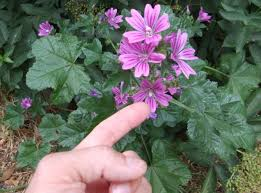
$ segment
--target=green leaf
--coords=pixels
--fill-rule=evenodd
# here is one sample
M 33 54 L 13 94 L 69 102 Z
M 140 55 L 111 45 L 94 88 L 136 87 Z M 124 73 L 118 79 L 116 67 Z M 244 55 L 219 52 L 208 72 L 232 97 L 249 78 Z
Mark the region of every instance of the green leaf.
M 261 111 L 261 88 L 258 88 L 250 97 L 248 100 L 247 105 L 247 116 L 248 118 L 253 116 L 257 114 L 257 113 Z
M 244 23 L 245 24 L 249 23 L 248 22 L 248 18 L 244 12 L 243 8 L 238 8 L 238 7 L 236 8 L 228 4 L 222 3 L 221 3 L 223 7 L 226 10 L 221 10 L 219 11 L 222 17 L 230 21 L 240 21 Z
M 27 74 L 26 79 L 27 86 L 31 88 L 39 91 L 48 88 L 53 88 L 54 90 L 53 101 L 56 103 L 60 103 L 69 102 L 75 95 L 88 92 L 90 87 L 88 75 L 84 71 L 83 67 L 74 63 L 81 53 L 81 42 L 79 42 L 75 36 L 68 35 L 64 36 L 58 34 L 55 36 L 51 36 L 39 39 L 35 41 L 32 47 L 32 52 L 36 59 L 36 61 Z
M 228 90 L 229 90 L 236 95 L 240 95 L 243 100 L 245 100 L 253 90 L 253 89 L 257 88 L 259 83 L 261 79 L 259 75 L 259 73 L 257 67 L 253 65 L 249 64 L 245 62 L 233 73 L 230 76 L 229 82 L 228 82 L 227 86 Z
M 13 45 L 18 42 L 21 38 L 22 33 L 23 25 L 19 25 L 19 26 L 13 29 L 12 30 L 9 36 L 9 41 L 7 42 L 11 45 Z
M 213 116 L 207 113 L 202 114 L 204 115 L 195 115 L 189 120 L 188 125 L 188 135 L 192 141 L 201 145 L 209 153 L 217 154 L 219 157 L 227 162 L 230 162 L 232 157 L 230 156 L 234 156 L 237 148 L 243 148 L 249 150 L 253 150 L 255 143 L 255 138 L 253 129 L 247 124 L 245 119 L 242 115 L 236 114 L 231 114 L 227 113 L 222 117 L 220 114 L 219 117 Z
M 252 3 L 259 7 L 261 7 L 261 0 L 250 0 Z
M 87 65 L 91 64 L 95 62 L 97 62 L 101 59 L 102 49 L 102 45 L 98 38 L 97 40 L 96 38 L 95 38 L 92 43 L 92 44 L 87 45 L 89 46 L 87 47 L 89 48 L 83 49 L 83 53 L 84 53 L 86 58 L 85 59 L 84 63 Z
M 50 145 L 48 144 L 43 144 L 37 145 L 34 140 L 27 140 L 29 141 L 22 142 L 19 147 L 18 151 L 17 160 L 17 165 L 19 168 L 28 167 L 36 168 L 36 167 L 38 163 L 46 154 L 50 153 L 51 149 Z
M 77 145 L 84 137 L 87 133 L 87 132 L 90 128 L 89 127 L 91 123 L 91 119 L 89 115 L 85 112 L 80 110 L 78 110 L 73 112 L 69 115 L 68 122 L 68 123 L 65 122 L 60 115 L 48 114 L 44 116 L 39 126 L 40 133 L 42 138 L 45 143 L 52 142 L 58 142 L 59 145 L 70 149 Z
M 261 42 L 260 44 L 254 43 L 255 44 L 251 44 L 249 47 L 249 49 L 254 61 L 258 66 L 259 64 L 259 68 L 261 72 L 261 54 L 260 56 L 261 50 Z
M 257 68 L 257 66 L 245 62 L 245 54 L 243 53 L 239 53 L 237 54 L 225 54 L 221 56 L 221 71 L 225 71 L 229 73 L 229 80 L 227 85 L 226 86 L 229 92 L 234 93 L 232 94 L 241 96 L 242 101 L 244 101 L 250 94 L 254 89 L 258 87 L 258 84 L 261 80 L 260 74 Z
M 206 80 L 206 73 L 204 72 L 198 72 L 197 76 L 193 76 L 188 80 L 187 80 L 183 77 L 181 80 L 181 87 L 184 88 L 182 94 L 180 98 L 180 101 L 184 104 L 185 104 L 191 108 L 193 108 L 200 112 L 208 111 L 211 112 L 219 113 L 220 109 L 215 93 L 217 89 L 217 83 L 212 81 Z
M 101 61 L 101 63 L 100 61 L 102 67 L 101 68 L 102 70 L 107 71 L 118 72 L 120 68 L 120 64 L 119 64 L 117 55 L 115 55 L 110 52 L 105 52 L 102 56 Z
M 114 147 L 117 151 L 122 152 L 126 150 L 125 148 L 130 144 L 134 143 L 137 137 L 135 131 L 133 131 L 131 132 L 125 136 L 116 144 L 115 145 Z
M 20 106 L 10 105 L 8 105 L 6 111 L 4 119 L 4 123 L 11 127 L 13 129 L 17 129 L 23 125 L 24 123 L 24 118 L 23 111 Z
M 9 33 L 7 27 L 7 26 L 4 22 L 0 20 L 0 47 L 2 47 L 2 46 L 8 39 Z
M 244 46 L 247 42 L 248 41 L 251 34 L 247 27 L 242 27 L 241 25 L 237 25 L 235 30 L 234 28 L 233 31 L 227 35 L 223 43 L 223 46 L 226 47 L 235 47 L 236 49 L 236 53 L 237 53 L 241 52 Z
M 151 165 L 147 171 L 146 175 L 152 186 L 153 193 L 179 193 L 182 188 L 181 186 L 185 185 L 191 179 L 191 174 L 189 170 L 186 165 L 179 160 L 175 154 L 172 146 L 163 141 L 158 140 L 153 143 L 152 149 L 153 159 Z
M 125 85 L 129 85 L 131 78 L 132 77 L 130 72 L 128 71 L 123 71 L 110 75 L 106 81 L 103 86 L 105 92 L 106 91 L 111 91 L 112 87 L 114 87 L 118 85 L 121 81 L 125 81 L 124 82 Z
M 42 120 L 38 127 L 39 129 L 40 134 L 44 143 L 52 142 L 58 140 L 59 138 L 59 131 L 66 127 L 66 123 L 62 118 L 60 115 L 48 114 L 46 114 L 42 119 Z
M 204 181 L 203 187 L 201 191 L 201 193 L 211 193 L 215 192 L 216 186 L 217 181 L 215 171 L 213 168 L 210 168 L 207 175 L 206 179 Z

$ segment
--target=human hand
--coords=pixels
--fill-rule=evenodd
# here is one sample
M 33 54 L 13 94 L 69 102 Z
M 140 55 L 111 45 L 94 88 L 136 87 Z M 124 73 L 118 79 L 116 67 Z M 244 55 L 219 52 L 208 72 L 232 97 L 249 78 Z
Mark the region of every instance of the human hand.
M 125 108 L 110 117 L 102 122 L 77 146 L 72 150 L 68 152 L 55 153 L 45 156 L 40 162 L 26 192 L 27 193 L 151 193 L 151 186 L 144 177 L 147 167 L 146 163 L 142 160 L 139 157 L 135 152 L 131 151 L 120 153 L 113 150 L 112 146 L 132 129 L 142 123 L 148 116 L 150 111 L 148 107 L 145 103 L 136 103 Z

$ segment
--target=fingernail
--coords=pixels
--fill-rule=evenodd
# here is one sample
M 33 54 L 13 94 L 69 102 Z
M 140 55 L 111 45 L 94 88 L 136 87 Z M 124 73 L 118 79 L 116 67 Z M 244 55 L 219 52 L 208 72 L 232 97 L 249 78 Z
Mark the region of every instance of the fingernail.
M 122 184 L 112 185 L 111 189 L 112 191 L 112 193 L 131 193 L 131 190 L 129 184 L 125 183 L 126 184 Z
M 126 161 L 128 166 L 132 168 L 146 168 L 146 163 L 143 161 L 139 159 L 131 157 L 126 157 Z

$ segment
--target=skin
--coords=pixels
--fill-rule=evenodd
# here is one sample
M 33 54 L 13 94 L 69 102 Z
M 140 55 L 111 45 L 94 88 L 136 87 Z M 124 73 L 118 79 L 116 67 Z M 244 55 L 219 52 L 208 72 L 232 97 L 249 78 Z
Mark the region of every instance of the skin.
M 150 110 L 148 106 L 144 103 L 136 103 L 121 110 L 102 122 L 77 146 L 72 151 L 49 154 L 41 160 L 31 181 L 25 193 L 101 193 L 151 193 L 152 191 L 150 185 L 144 176 L 147 168 L 146 162 L 144 162 L 134 151 L 128 151 L 120 153 L 112 149 L 112 146 L 131 130 L 139 125 L 148 117 Z

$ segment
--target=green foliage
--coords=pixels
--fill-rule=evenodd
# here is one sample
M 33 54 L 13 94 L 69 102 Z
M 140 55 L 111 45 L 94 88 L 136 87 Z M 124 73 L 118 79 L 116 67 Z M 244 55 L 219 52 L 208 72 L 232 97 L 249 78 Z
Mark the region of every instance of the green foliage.
M 201 193 L 210 193 L 215 192 L 217 180 L 215 172 L 213 168 L 210 168 L 207 175 L 203 185 L 203 187 L 201 191 Z
M 24 124 L 24 118 L 23 111 L 20 106 L 16 106 L 12 104 L 11 104 L 7 106 L 5 115 L 4 119 L 4 123 L 9 126 L 9 127 L 13 129 L 17 129 Z
M 231 174 L 228 169 L 238 163 L 240 157 L 236 151 L 252 151 L 261 132 L 260 105 L 261 61 L 260 54 L 261 48 L 260 29 L 261 23 L 260 2 L 256 0 L 230 0 L 212 1 L 202 0 L 198 6 L 198 1 L 179 1 L 161 0 L 161 13 L 167 13 L 172 27 L 162 33 L 163 37 L 180 29 L 188 33 L 190 45 L 197 50 L 197 54 L 201 59 L 188 62 L 198 74 L 187 79 L 181 76 L 169 84 L 182 87 L 181 95 L 175 95 L 168 108 L 158 108 L 157 113 L 158 117 L 154 120 L 149 120 L 123 138 L 114 146 L 118 151 L 135 150 L 149 164 L 147 175 L 155 193 L 170 193 L 181 192 L 191 177 L 188 167 L 178 157 L 182 154 L 195 163 L 208 167 L 208 173 L 202 187 L 202 193 L 213 193 L 219 180 L 224 187 Z M 0 0 L 0 86 L 14 93 L 17 103 L 7 107 L 3 122 L 14 130 L 23 126 L 25 120 L 37 117 L 41 120 L 38 126 L 42 142 L 28 141 L 21 144 L 17 157 L 19 167 L 35 167 L 38 161 L 52 149 L 58 151 L 73 148 L 98 124 L 116 111 L 115 105 L 111 89 L 124 80 L 124 91 L 133 95 L 141 81 L 134 78 L 131 71 L 122 71 L 118 58 L 118 50 L 122 34 L 130 28 L 126 21 L 122 23 L 120 29 L 114 30 L 103 17 L 104 11 L 111 7 L 117 8 L 124 17 L 131 15 L 129 9 L 134 8 L 143 12 L 145 1 L 114 0 L 110 1 L 53 0 Z M 49 37 L 37 37 L 37 30 L 40 23 L 47 20 L 55 27 Z M 200 5 L 213 17 L 211 23 L 197 21 Z M 240 184 L 238 179 L 247 180 L 237 170 L 230 179 L 231 187 L 251 187 Z M 32 96 L 33 106 L 27 111 L 20 109 L 19 102 L 25 96 Z M 98 97 L 89 96 L 91 88 L 100 92 Z M 168 55 L 161 68 L 172 65 Z M 151 64 L 151 74 L 161 66 Z M 163 45 L 156 52 L 169 53 Z M 174 72 L 164 68 L 163 77 Z M 191 3 L 190 13 L 185 12 L 187 3 Z M 252 178 L 249 182 L 254 188 L 257 184 Z M 258 163 L 251 159 L 251 167 Z M 249 175 L 255 172 L 248 168 Z M 245 153 L 242 160 L 244 165 Z
M 21 168 L 26 167 L 30 167 L 35 168 L 40 160 L 47 154 L 50 153 L 51 149 L 50 145 L 46 144 L 35 144 L 37 143 L 33 140 L 29 140 L 21 143 L 19 149 L 18 148 L 17 162 L 17 166 Z
M 161 192 L 164 193 L 179 193 L 182 188 L 181 186 L 186 184 L 189 180 L 191 178 L 191 174 L 186 165 L 179 160 L 175 154 L 171 145 L 163 141 L 155 141 L 152 146 L 152 162 L 148 170 L 146 175 L 152 185 L 153 193 Z
M 242 162 L 234 167 L 232 169 L 232 175 L 229 180 L 227 184 L 228 189 L 232 190 L 230 191 L 235 191 L 239 193 L 247 193 L 245 192 L 252 193 L 258 192 L 260 191 L 261 183 L 261 153 L 257 151 L 256 152 L 248 153 L 242 153 Z
M 79 66 L 81 65 L 74 64 L 81 53 L 82 46 L 75 36 L 71 36 L 67 35 L 64 36 L 59 34 L 54 37 L 50 37 L 42 38 L 38 40 L 33 44 L 32 48 L 32 52 L 36 59 L 36 61 L 27 74 L 27 85 L 31 88 L 39 91 L 48 88 L 53 88 L 54 92 L 52 97 L 53 103 L 61 103 L 70 102 L 73 97 L 78 94 L 88 92 L 89 88 L 89 76 L 85 73 L 83 67 Z

